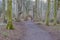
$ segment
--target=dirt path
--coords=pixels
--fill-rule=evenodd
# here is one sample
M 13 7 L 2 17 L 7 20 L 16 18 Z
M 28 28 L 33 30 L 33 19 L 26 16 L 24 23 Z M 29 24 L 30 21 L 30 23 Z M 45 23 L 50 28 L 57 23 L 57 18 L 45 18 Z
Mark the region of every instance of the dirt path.
M 0 36 L 1 34 L 0 39 L 1 40 L 53 40 L 52 36 L 46 31 L 45 31 L 41 28 L 40 28 L 31 21 L 27 21 L 25 22 L 13 22 L 15 30 L 6 30 L 6 27 L 0 25 Z M 5 36 L 6 34 L 6 38 Z
M 25 26 L 27 29 L 24 35 L 26 36 L 22 37 L 24 38 L 20 40 L 53 40 L 51 35 L 47 32 L 41 29 L 36 25 L 32 22 L 31 21 L 27 21 L 26 23 L 25 21 Z

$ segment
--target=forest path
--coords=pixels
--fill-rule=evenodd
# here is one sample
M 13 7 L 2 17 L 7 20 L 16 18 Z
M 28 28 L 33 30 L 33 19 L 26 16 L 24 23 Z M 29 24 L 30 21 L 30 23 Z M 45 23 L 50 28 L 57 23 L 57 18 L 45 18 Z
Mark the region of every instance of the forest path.
M 24 28 L 25 26 L 27 28 L 22 39 L 20 40 L 53 40 L 52 36 L 46 31 L 43 30 L 36 25 L 31 21 L 26 21 L 25 24 Z

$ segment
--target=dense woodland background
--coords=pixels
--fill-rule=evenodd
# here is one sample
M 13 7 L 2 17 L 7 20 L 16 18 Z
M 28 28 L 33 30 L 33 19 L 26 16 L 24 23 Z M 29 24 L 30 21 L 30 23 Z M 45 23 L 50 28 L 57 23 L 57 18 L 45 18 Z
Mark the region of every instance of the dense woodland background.
M 56 40 L 60 40 L 60 0 L 0 0 L 0 40 L 54 40 L 52 39 Z
M 42 22 L 46 24 L 47 25 L 49 25 L 49 23 L 53 23 L 55 25 L 57 24 L 55 23 L 60 24 L 60 0 L 10 0 L 12 1 L 8 0 L 0 0 L 0 18 L 2 23 L 2 19 L 5 23 L 5 21 L 8 22 L 9 22 L 10 19 L 11 23 L 13 21 L 19 21 L 24 20 L 28 20 L 28 17 L 32 18 L 30 19 L 32 20 L 39 23 Z

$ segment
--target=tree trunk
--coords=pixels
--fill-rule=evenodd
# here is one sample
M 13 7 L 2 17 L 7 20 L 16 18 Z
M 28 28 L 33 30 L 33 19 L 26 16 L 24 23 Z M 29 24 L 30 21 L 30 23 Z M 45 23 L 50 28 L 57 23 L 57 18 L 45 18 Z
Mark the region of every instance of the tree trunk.
M 15 29 L 13 28 L 12 19 L 12 0 L 7 0 L 7 4 L 8 2 L 7 7 L 7 16 L 8 20 L 7 27 L 5 28 L 10 29 Z
M 34 11 L 33 15 L 34 17 L 34 21 L 37 21 L 38 16 L 37 13 L 37 1 L 39 0 L 35 0 L 35 4 L 33 9 Z
M 56 25 L 57 15 L 57 9 L 56 0 L 54 0 L 54 25 Z
M 22 4 L 22 0 L 17 0 L 17 5 L 18 3 L 17 7 L 18 5 L 18 12 L 16 20 L 17 21 L 19 22 L 20 21 L 20 17 L 22 13 L 22 9 L 23 5 Z
M 40 10 L 40 21 L 42 21 L 42 2 L 41 2 L 41 10 Z M 42 0 L 41 0 L 42 1 Z
M 27 17 L 28 15 L 28 10 L 26 6 L 25 8 L 26 12 L 25 10 L 26 14 L 25 16 Z
M 60 6 L 60 0 L 58 0 L 58 6 L 57 6 L 59 10 Z
M 2 8 L 3 12 L 2 10 L 3 16 L 2 17 L 3 19 L 3 23 L 5 23 L 5 0 L 2 0 Z
M 48 4 L 46 16 L 46 25 L 49 25 L 49 19 L 50 7 L 50 0 L 46 0 L 48 1 Z

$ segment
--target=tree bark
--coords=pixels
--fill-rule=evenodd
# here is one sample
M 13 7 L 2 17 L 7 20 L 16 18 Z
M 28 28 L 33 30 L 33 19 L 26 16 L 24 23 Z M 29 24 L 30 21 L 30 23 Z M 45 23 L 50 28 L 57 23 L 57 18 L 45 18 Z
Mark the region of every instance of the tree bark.
M 7 4 L 8 2 L 7 7 L 7 16 L 8 20 L 7 27 L 5 28 L 10 29 L 15 29 L 13 28 L 12 19 L 12 0 L 7 0 Z
M 57 17 L 57 9 L 56 0 L 54 0 L 54 25 L 56 25 Z
M 18 11 L 16 21 L 20 22 L 18 21 L 20 21 L 20 17 L 22 13 L 22 6 L 23 8 L 22 1 L 24 0 L 15 0 L 17 1 Z
M 50 7 L 50 0 L 46 0 L 48 1 L 48 4 L 46 16 L 46 25 L 49 25 L 49 19 Z
M 37 1 L 39 0 L 35 0 L 35 4 L 33 9 L 34 11 L 33 15 L 34 17 L 34 21 L 37 21 L 38 16 L 37 13 Z
M 2 15 L 3 20 L 3 22 L 4 24 L 6 20 L 5 17 L 5 0 L 2 0 L 2 8 L 3 12 L 2 10 L 3 16 Z

